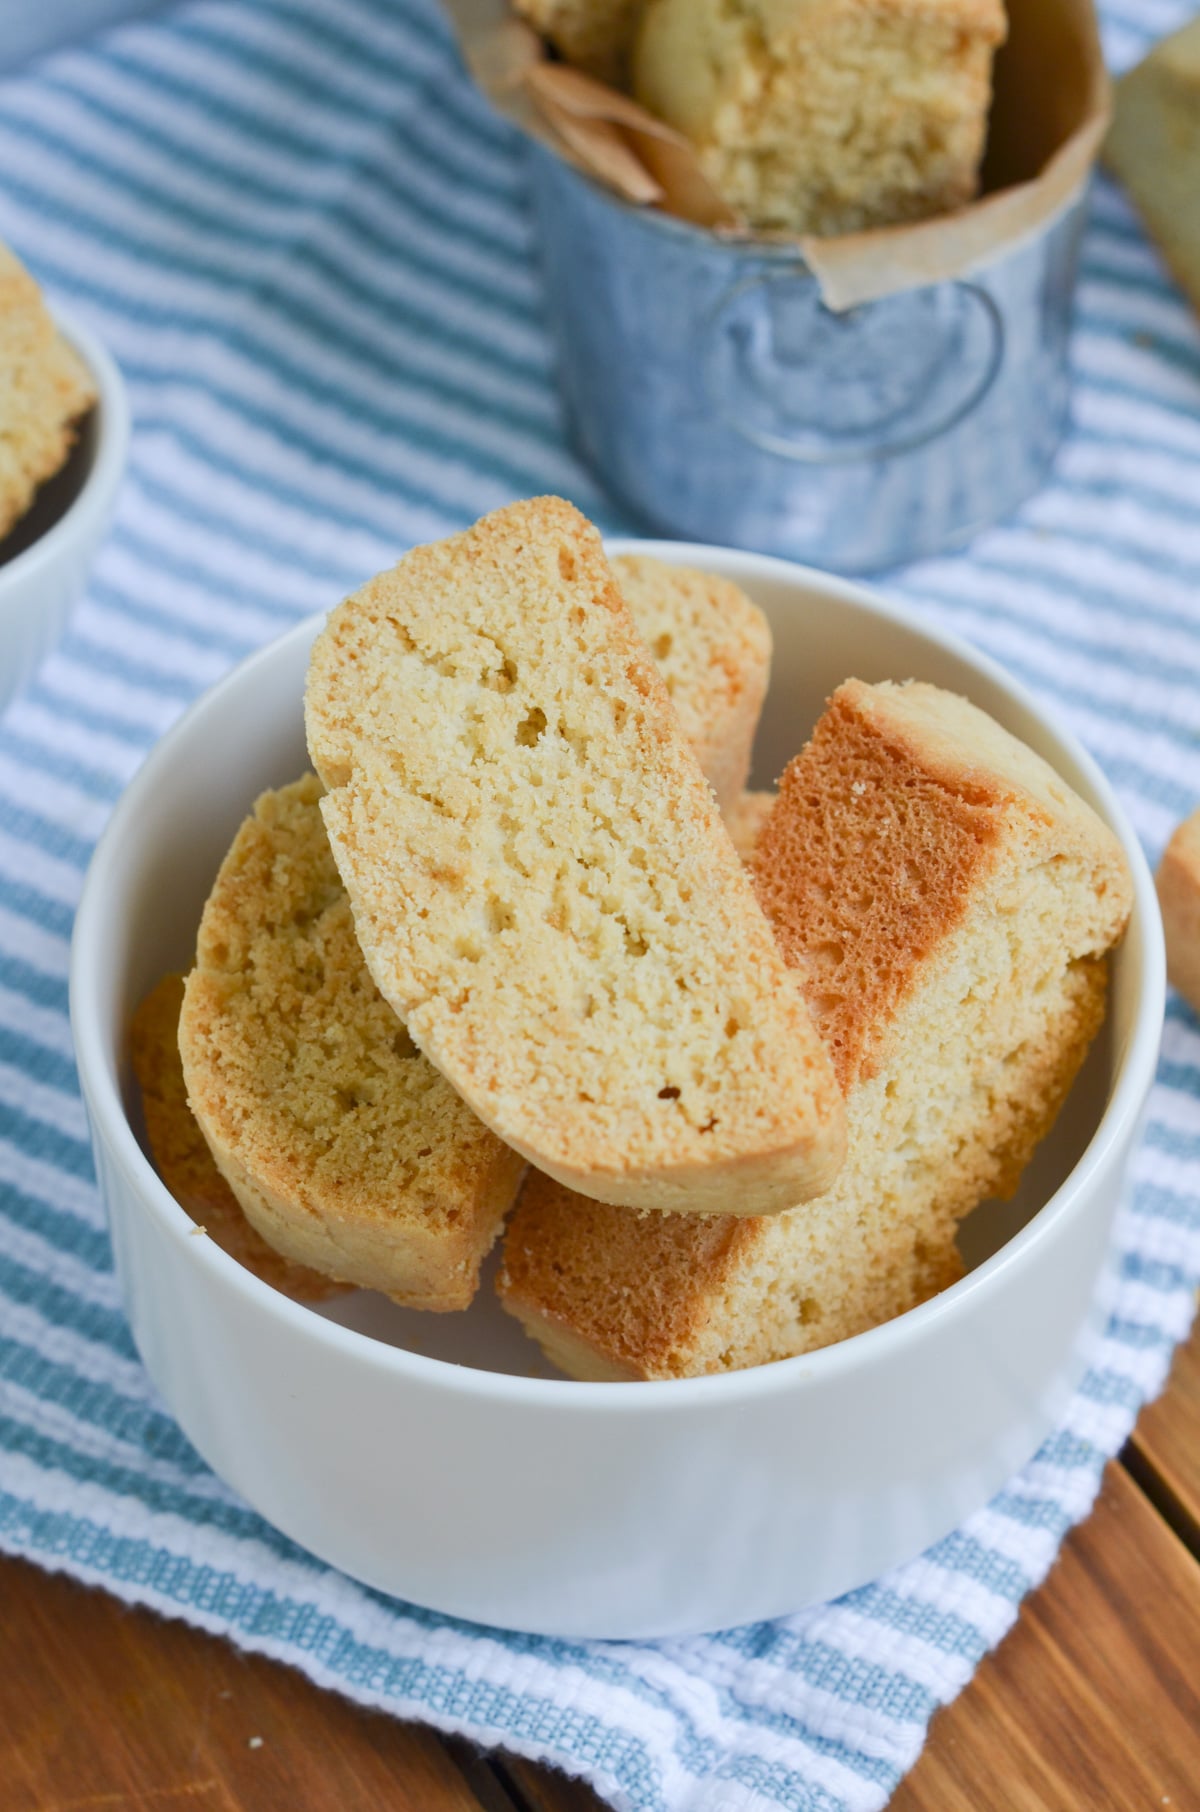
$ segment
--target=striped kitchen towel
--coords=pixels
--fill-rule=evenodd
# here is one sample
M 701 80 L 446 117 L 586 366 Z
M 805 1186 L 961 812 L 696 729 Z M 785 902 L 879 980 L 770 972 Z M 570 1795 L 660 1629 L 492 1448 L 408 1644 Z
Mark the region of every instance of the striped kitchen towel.
M 562 491 L 611 531 L 629 527 L 566 448 L 541 310 L 518 143 L 471 91 L 432 0 L 191 0 L 50 59 L 0 87 L 0 232 L 108 343 L 127 372 L 137 419 L 131 469 L 113 531 L 67 637 L 0 725 L 0 1545 L 278 1658 L 354 1698 L 581 1773 L 626 1812 L 867 1812 L 882 1805 L 919 1750 L 930 1714 L 960 1689 L 1047 1569 L 1189 1326 L 1200 1267 L 1200 1029 L 1175 1001 L 1131 1202 L 1120 1226 L 1110 1318 L 1064 1424 L 988 1509 L 914 1563 L 836 1602 L 775 1623 L 650 1646 L 509 1639 L 382 1598 L 319 1564 L 268 1528 L 208 1472 L 149 1389 L 120 1309 L 74 1073 L 66 1009 L 67 939 L 86 861 L 110 807 L 147 750 L 185 704 L 247 651 L 392 561 L 403 545 L 448 531 L 517 494 Z M 894 589 L 997 656 L 1038 692 L 1104 763 L 1155 860 L 1175 819 L 1200 800 L 1200 331 L 1116 188 L 1102 181 L 1089 236 L 1075 339 L 1073 427 L 1051 483 L 1018 517 L 979 537 L 968 552 L 896 575 Z M 1193 0 L 1111 0 L 1105 24 L 1113 63 L 1125 64 L 1188 12 Z

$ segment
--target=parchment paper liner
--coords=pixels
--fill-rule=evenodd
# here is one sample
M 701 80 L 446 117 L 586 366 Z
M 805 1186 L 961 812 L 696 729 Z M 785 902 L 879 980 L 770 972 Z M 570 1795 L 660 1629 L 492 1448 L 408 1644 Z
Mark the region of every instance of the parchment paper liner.
M 898 292 L 967 275 L 1005 255 L 1023 240 L 1042 232 L 1075 194 L 1095 161 L 1110 117 L 1111 99 L 1093 0 L 1008 0 L 1010 37 L 996 58 L 995 93 L 980 199 L 961 211 L 927 221 L 833 238 L 803 237 L 793 243 L 816 277 L 826 305 L 838 311 Z M 561 63 L 550 61 L 541 38 L 513 16 L 507 0 L 444 0 L 474 80 L 502 115 L 631 204 L 656 208 L 728 238 L 762 242 L 767 236 L 751 233 L 707 183 L 686 140 L 620 93 Z M 771 234 L 769 244 L 788 243 Z

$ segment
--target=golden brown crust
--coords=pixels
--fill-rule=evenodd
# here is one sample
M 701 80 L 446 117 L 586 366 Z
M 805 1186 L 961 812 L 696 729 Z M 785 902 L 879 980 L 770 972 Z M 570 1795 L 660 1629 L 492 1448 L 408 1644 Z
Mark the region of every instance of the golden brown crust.
M 559 1327 L 589 1352 L 631 1377 L 677 1376 L 710 1315 L 710 1305 L 754 1241 L 759 1221 L 729 1217 L 650 1213 L 642 1215 L 580 1197 L 532 1168 L 527 1176 L 505 1238 L 504 1261 L 499 1287 L 503 1303 L 534 1332 L 534 1322 Z
M 408 1306 L 439 1310 L 464 1308 L 475 1294 L 479 1270 L 519 1184 L 522 1160 L 484 1127 L 419 1052 L 368 976 L 320 815 L 321 784 L 312 776 L 261 797 L 234 840 L 206 904 L 180 1023 L 180 1043 L 190 1102 L 220 1168 L 257 1231 L 286 1256 L 356 1285 L 382 1290 Z
M 957 1222 L 984 1197 L 1011 1194 L 1036 1143 L 1050 1127 L 1103 1017 L 1107 950 L 1123 931 L 1132 887 L 1118 841 L 1048 767 L 965 702 L 927 686 L 867 687 L 853 681 L 837 692 L 805 752 L 787 769 L 755 866 L 764 905 L 832 1049 L 847 1092 L 848 1160 L 829 1193 L 772 1220 L 636 1218 L 585 1203 L 531 1175 L 510 1224 L 500 1288 L 507 1307 L 575 1369 L 614 1368 L 625 1376 L 669 1377 L 762 1363 L 838 1341 L 910 1308 L 955 1274 Z
M 140 1005 L 131 1023 L 130 1054 L 140 1092 L 149 1151 L 162 1182 L 184 1210 L 219 1247 L 266 1284 L 300 1301 L 319 1301 L 337 1295 L 348 1287 L 304 1266 L 293 1264 L 272 1248 L 249 1224 L 234 1194 L 218 1170 L 188 1103 L 178 1045 L 178 1029 L 184 991 L 183 976 L 166 975 Z
M 371 975 L 421 1047 L 494 1131 L 549 1173 L 595 1198 L 693 1212 L 740 1203 L 744 1212 L 771 1212 L 823 1188 L 837 1170 L 843 1139 L 841 1102 L 827 1057 L 726 833 L 660 677 L 618 592 L 594 529 L 561 499 L 536 499 L 492 514 L 465 534 L 415 551 L 336 610 L 313 650 L 306 703 L 310 750 L 330 789 L 323 811 Z
M 530 1171 L 509 1226 L 499 1287 L 502 1301 L 559 1368 L 580 1379 L 664 1379 L 745 1368 L 827 1345 L 895 1317 L 958 1281 L 964 1273 L 951 1222 L 919 1242 L 905 1224 L 873 1225 L 868 1236 L 845 1225 L 841 1206 L 820 1200 L 794 1214 L 818 1219 L 797 1238 L 791 1214 L 766 1220 L 668 1215 L 632 1216 L 626 1211 L 587 1201 Z M 835 1300 L 821 1301 L 821 1282 L 831 1273 L 839 1292 Z M 757 1270 L 770 1275 L 760 1288 L 747 1291 L 745 1278 Z M 775 1296 L 790 1298 L 789 1310 L 781 1314 Z M 754 1325 L 766 1305 L 771 1317 L 763 1326 Z
M 509 1224 L 499 1287 L 502 1299 L 557 1364 L 569 1355 L 572 1375 L 670 1378 L 766 1363 L 843 1340 L 915 1307 L 963 1275 L 954 1239 L 958 1223 L 980 1200 L 1011 1196 L 1033 1151 L 1053 1123 L 1104 1016 L 1106 970 L 1102 960 L 1081 963 L 1059 1007 L 1014 1064 L 1009 1095 L 992 1103 L 990 1116 L 958 1150 L 957 1138 L 941 1140 L 925 1165 L 918 1200 L 907 1200 L 894 1183 L 895 1166 L 874 1161 L 870 1148 L 878 1100 L 850 1101 L 850 1181 L 794 1212 L 768 1220 L 630 1214 L 573 1195 L 531 1170 Z
M 848 685 L 834 695 L 802 757 L 792 762 L 781 780 L 779 807 L 765 823 L 752 860 L 757 892 L 789 963 L 804 965 L 806 988 L 844 1093 L 873 1069 L 899 1002 L 932 949 L 960 922 L 981 872 L 995 857 L 1001 827 L 994 810 L 994 790 L 984 776 L 971 794 L 952 791 L 894 735 L 883 735 L 859 707 L 861 692 Z

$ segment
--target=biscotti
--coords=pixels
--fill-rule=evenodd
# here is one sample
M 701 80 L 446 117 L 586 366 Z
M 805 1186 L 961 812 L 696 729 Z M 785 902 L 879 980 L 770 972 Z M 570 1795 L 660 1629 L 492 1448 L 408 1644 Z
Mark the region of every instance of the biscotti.
M 86 368 L 55 327 L 35 279 L 6 247 L 0 244 L 0 541 L 29 508 L 38 486 L 60 469 L 74 444 L 78 421 L 96 401 L 94 385 Z
M 726 730 L 748 757 L 769 658 L 770 642 L 765 622 L 737 587 L 688 571 L 677 585 L 664 563 L 650 560 L 627 563 L 643 633 L 651 632 L 680 716 L 691 731 L 697 751 L 733 776 L 743 770 L 741 753 L 730 768 L 719 739 Z M 269 978 L 253 1002 L 259 1049 L 274 1065 L 295 1041 L 294 1015 L 297 976 L 314 968 L 313 941 L 293 924 L 295 906 L 315 894 L 331 917 L 340 889 L 318 807 L 319 783 L 313 778 L 259 801 L 253 823 L 241 836 L 272 861 L 271 881 L 222 893 L 224 909 L 236 911 L 243 939 L 253 931 L 269 953 L 266 967 L 259 952 L 254 968 Z M 225 1040 L 218 1035 L 196 1052 L 197 1100 L 206 1100 L 225 1084 L 240 1090 L 247 1114 L 238 1134 L 220 1148 L 255 1220 L 270 1237 L 322 1264 L 343 1265 L 340 1255 L 314 1243 L 313 1214 L 342 1245 L 337 1226 L 356 1208 L 327 1196 L 310 1114 L 298 1113 L 286 1090 L 268 1112 L 242 1078 L 229 1074 Z M 452 1233 L 446 1231 L 444 1208 L 435 1202 L 414 1262 L 413 1214 L 421 1215 L 421 1204 L 401 1195 L 402 1214 L 360 1253 L 354 1280 L 425 1306 L 463 1307 L 508 1200 L 471 1202 L 464 1212 L 458 1189 L 449 1204 Z M 363 1091 L 364 1073 L 347 1076 L 347 1056 L 377 1042 L 380 1008 L 397 1035 L 401 1024 L 381 1002 L 357 948 L 335 938 L 332 970 L 327 941 L 322 959 L 325 986 L 308 994 L 306 1027 L 307 1095 L 341 1101 L 347 1089 Z M 157 1151 L 165 1138 L 187 1145 L 188 1161 L 226 1201 L 224 1217 L 250 1247 L 266 1253 L 279 1278 L 291 1272 L 302 1281 L 318 1275 L 277 1255 L 255 1231 L 218 1170 L 187 1104 L 177 1047 L 182 980 L 169 1033 L 178 1087 Z M 417 1104 L 440 1099 L 446 1087 L 422 1056 L 409 1054 L 404 1075 L 423 1084 L 407 1097 Z M 473 1143 L 516 1179 L 518 1163 L 475 1121 Z M 287 1167 L 305 1177 L 307 1208 L 289 1199 Z M 378 1199 L 367 1200 L 373 1230 L 382 1217 Z M 404 1107 L 393 1089 L 388 1109 L 394 1118 Z M 255 1084 L 264 1099 L 270 1087 L 265 1072 Z M 316 1138 L 327 1142 L 331 1128 L 318 1122 Z M 376 1179 L 375 1195 L 386 1189 L 386 1179 Z M 258 910 L 263 918 L 256 928 L 249 917 Z M 237 875 L 247 873 L 245 850 Z M 278 1147 L 290 1138 L 286 1160 Z
M 625 555 L 613 558 L 612 571 L 638 631 L 657 664 L 682 726 L 721 809 L 726 816 L 736 808 L 749 771 L 753 739 L 768 684 L 772 643 L 769 627 L 763 614 L 734 582 L 688 567 L 671 565 L 650 556 Z
M 508 1228 L 500 1287 L 505 1303 L 561 1366 L 582 1377 L 670 1377 L 746 1367 L 830 1345 L 903 1312 L 958 1275 L 954 1235 L 959 1218 L 984 1198 L 1011 1194 L 1033 1148 L 1051 1124 L 1104 1014 L 1106 952 L 1121 934 L 1131 906 L 1131 881 L 1117 839 L 1047 765 L 967 702 L 925 684 L 868 686 L 852 681 L 837 691 L 806 749 L 787 769 L 753 861 L 760 898 L 832 1052 L 846 1100 L 849 1134 L 847 1163 L 827 1195 L 773 1219 L 632 1217 L 570 1197 L 549 1180 L 531 1176 Z
M 627 80 L 629 53 L 640 0 L 514 0 L 516 10 L 563 55 L 566 60 L 608 84 L 620 86 Z
M 828 1187 L 843 1154 L 842 1104 L 827 1056 L 726 833 L 662 682 L 619 594 L 594 529 L 569 505 L 552 498 L 511 505 L 450 540 L 417 549 L 336 609 L 313 649 L 305 703 L 310 753 L 328 790 L 321 807 L 371 976 L 421 1048 L 496 1133 L 544 1170 L 588 1196 L 638 1207 L 771 1213 Z
M 338 1294 L 347 1287 L 305 1266 L 291 1263 L 263 1239 L 248 1222 L 238 1201 L 218 1169 L 198 1124 L 189 1107 L 179 1051 L 178 1033 L 184 990 L 182 975 L 166 975 L 139 1006 L 131 1026 L 131 1059 L 141 1099 L 147 1143 L 160 1179 L 182 1208 L 213 1242 L 266 1284 L 300 1301 L 319 1301 Z
M 201 920 L 196 965 L 188 978 L 179 1034 L 189 1101 L 219 1166 L 251 1223 L 279 1253 L 343 1281 L 380 1290 L 408 1306 L 445 1311 L 465 1307 L 475 1294 L 480 1264 L 495 1239 L 518 1185 L 523 1161 L 477 1119 L 439 1073 L 423 1058 L 368 976 L 320 815 L 320 784 L 312 775 L 259 799 L 223 862 Z
M 1155 46 L 1147 57 L 1116 85 L 1113 121 L 1104 148 L 1104 160 L 1127 189 L 1176 277 L 1200 311 L 1200 16 Z
M 1200 809 L 1178 825 L 1170 838 L 1157 874 L 1156 882 L 1164 929 L 1169 981 L 1200 1013 Z
M 928 217 L 961 207 L 975 196 L 990 104 L 992 54 L 1007 32 L 1002 0 L 750 0 L 732 9 L 721 0 L 647 0 L 633 53 L 633 88 L 640 102 L 692 141 L 704 174 L 729 204 L 754 228 L 796 234 L 834 235 Z

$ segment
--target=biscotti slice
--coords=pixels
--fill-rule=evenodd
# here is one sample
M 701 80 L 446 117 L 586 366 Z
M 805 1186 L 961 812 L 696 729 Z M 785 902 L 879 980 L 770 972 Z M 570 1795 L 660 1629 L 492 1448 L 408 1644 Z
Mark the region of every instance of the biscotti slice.
M 535 30 L 548 39 L 567 61 L 602 81 L 620 88 L 627 80 L 630 48 L 640 0 L 514 0 L 515 8 Z
M 219 1165 L 254 1228 L 283 1255 L 343 1281 L 385 1292 L 407 1306 L 437 1310 L 463 1309 L 475 1294 L 479 1270 L 517 1190 L 523 1161 L 483 1125 L 417 1049 L 368 976 L 319 811 L 320 783 L 312 775 L 259 799 L 222 864 L 201 921 L 196 966 L 188 978 L 178 1034 L 190 1104 Z
M 179 1049 L 178 1034 L 185 984 L 182 975 L 165 976 L 139 1006 L 131 1026 L 131 1058 L 140 1093 L 147 1141 L 155 1168 L 168 1191 L 204 1233 L 240 1264 L 270 1286 L 300 1301 L 319 1301 L 338 1294 L 349 1287 L 304 1266 L 291 1263 L 263 1239 L 248 1222 L 240 1204 L 219 1171 L 188 1103 Z
M 716 796 L 719 808 L 726 816 L 737 804 L 749 772 L 752 744 L 768 682 L 772 645 L 767 620 L 737 584 L 690 567 L 671 565 L 650 556 L 626 555 L 612 559 L 612 571 L 638 630 L 659 668 L 685 733 Z
M 1146 59 L 1122 78 L 1116 86 L 1114 117 L 1104 149 L 1104 160 L 1123 183 L 1193 305 L 1200 311 L 1200 16 L 1155 46 Z
M 733 8 L 721 0 L 647 0 L 633 52 L 633 89 L 637 100 L 692 141 L 703 172 L 721 196 L 754 228 L 796 234 L 835 235 L 938 215 L 960 207 L 975 197 L 990 105 L 992 54 L 1007 32 L 1002 0 L 747 0 Z
M 958 1275 L 953 1239 L 959 1219 L 986 1197 L 1010 1195 L 1033 1148 L 1052 1123 L 1104 1014 L 1106 952 L 1121 934 L 1131 906 L 1131 880 L 1117 839 L 1048 766 L 966 701 L 924 684 L 869 686 L 850 681 L 835 694 L 806 749 L 787 769 L 753 861 L 760 898 L 832 1052 L 848 1106 L 848 1157 L 828 1194 L 773 1219 L 631 1217 L 570 1197 L 550 1181 L 531 1176 L 508 1227 L 500 1289 L 505 1303 L 556 1362 L 581 1377 L 672 1377 L 748 1367 L 832 1344 L 906 1311 Z
M 450 540 L 418 549 L 336 609 L 312 651 L 306 702 L 310 753 L 329 791 L 321 806 L 370 973 L 414 1039 L 495 1132 L 543 1169 L 589 1196 L 643 1208 L 770 1213 L 827 1187 L 843 1154 L 843 1109 L 828 1058 L 760 909 L 660 678 L 613 580 L 595 531 L 570 505 L 552 498 L 511 505 Z
M 1157 874 L 1156 883 L 1164 929 L 1169 981 L 1200 1013 L 1200 809 L 1177 826 L 1169 841 Z
M 30 506 L 38 486 L 60 469 L 73 445 L 79 420 L 96 401 L 96 393 L 89 372 L 55 327 L 35 279 L 6 247 L 0 244 L 0 542 Z
M 751 737 L 758 708 L 756 693 L 770 647 L 765 621 L 738 589 L 690 572 L 677 587 L 662 562 L 647 562 L 635 589 L 660 659 L 672 674 L 675 705 L 701 756 L 720 762 L 719 732 Z M 275 1287 L 309 1298 L 347 1288 L 283 1257 L 258 1234 L 219 1171 L 187 1102 L 177 1042 L 184 982 L 170 978 L 147 1003 L 134 1031 L 142 1039 L 149 1139 L 165 1181 L 190 1212 L 213 1203 L 204 1217 L 217 1240 Z M 237 912 L 243 942 L 254 931 L 269 951 L 270 972 L 278 984 L 274 1000 L 261 991 L 254 1005 L 263 1049 L 277 1056 L 294 1041 L 295 971 L 313 968 L 311 939 L 297 935 L 293 907 L 314 893 L 331 909 L 341 895 L 318 806 L 319 784 L 312 778 L 260 801 L 249 836 L 259 851 L 287 865 L 261 887 L 241 888 L 233 905 L 226 891 L 223 908 Z M 311 1127 L 294 1117 L 281 1135 L 279 1120 L 295 1107 L 284 1094 L 276 1100 L 274 1120 L 264 1128 L 261 1108 L 252 1109 L 227 1159 L 238 1188 L 269 1237 L 324 1264 L 341 1265 L 344 1259 L 313 1243 L 312 1208 L 333 1238 L 348 1206 L 328 1195 Z M 490 1207 L 481 1198 L 447 1235 L 443 1202 L 432 1204 L 428 1239 L 414 1261 L 411 1212 L 390 1248 L 385 1270 L 373 1250 L 361 1252 L 355 1279 L 422 1305 L 464 1306 L 507 1200 Z M 341 944 L 337 951 L 341 983 L 308 993 L 305 1039 L 310 1071 L 304 1086 L 318 1098 L 346 1089 L 346 1055 L 375 1039 L 381 1002 L 358 951 Z M 227 1051 L 220 1036 L 196 1054 L 198 1100 L 238 1079 L 224 1075 Z M 290 1132 L 290 1165 L 303 1176 L 310 1208 L 302 1208 L 288 1196 L 278 1146 Z M 475 1121 L 471 1137 L 510 1175 L 509 1197 L 520 1163 Z M 405 1066 L 437 1098 L 447 1087 L 423 1057 L 410 1053 Z M 256 929 L 246 916 L 258 906 L 264 919 Z M 388 1030 L 397 1033 L 401 1023 L 385 1008 Z M 329 1074 L 317 1073 L 328 1051 Z M 167 1087 L 168 1098 L 149 1093 Z

